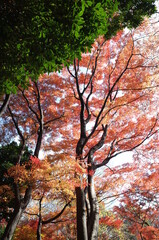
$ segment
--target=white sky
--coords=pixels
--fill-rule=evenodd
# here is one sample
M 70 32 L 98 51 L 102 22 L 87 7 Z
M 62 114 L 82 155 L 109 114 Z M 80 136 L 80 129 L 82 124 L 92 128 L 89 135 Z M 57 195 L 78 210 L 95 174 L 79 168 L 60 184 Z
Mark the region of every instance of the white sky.
M 128 163 L 133 162 L 133 157 L 132 159 L 133 154 L 132 150 L 131 152 L 126 152 L 119 155 L 110 160 L 111 161 L 107 164 L 109 168 L 110 166 L 110 168 L 113 167 L 117 166 L 130 162 Z

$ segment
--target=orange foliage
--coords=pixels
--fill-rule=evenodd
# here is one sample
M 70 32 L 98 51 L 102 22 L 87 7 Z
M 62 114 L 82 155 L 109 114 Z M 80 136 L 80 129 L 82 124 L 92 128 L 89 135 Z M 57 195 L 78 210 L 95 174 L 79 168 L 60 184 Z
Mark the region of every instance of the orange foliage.
M 159 239 L 159 233 L 158 229 L 159 227 L 158 216 L 159 218 L 158 209 L 158 200 L 159 194 L 158 196 L 159 188 L 158 180 L 159 174 L 159 167 L 154 155 L 154 163 L 149 162 L 149 160 L 145 161 L 142 159 L 142 155 L 138 155 L 138 159 L 136 159 L 132 173 L 127 173 L 127 178 L 125 181 L 125 189 L 123 190 L 123 194 L 119 194 L 120 205 L 115 207 L 114 206 L 114 210 L 122 219 L 127 221 L 130 225 L 129 230 L 138 238 L 136 239 L 141 239 L 141 234 L 144 239 Z M 134 178 L 130 178 L 130 174 L 132 174 Z M 129 187 L 126 186 L 129 181 Z M 121 177 L 122 179 L 122 174 Z
M 41 148 L 44 153 L 44 159 L 40 160 L 34 156 L 30 157 L 31 169 L 19 164 L 9 169 L 7 173 L 25 188 L 28 183 L 33 184 L 33 200 L 38 201 L 42 196 L 45 203 L 57 202 L 63 204 L 74 197 L 74 187 L 80 184 L 83 189 L 86 185 L 88 177 L 94 177 L 97 169 L 108 164 L 111 159 L 124 152 L 131 151 L 150 139 L 157 131 L 159 126 L 158 119 L 158 98 L 159 72 L 158 63 L 159 49 L 154 47 L 159 45 L 159 37 L 155 25 L 153 30 L 147 33 L 150 25 L 147 21 L 137 29 L 127 33 L 123 30 L 110 40 L 105 42 L 102 37 L 96 40 L 90 53 L 83 54 L 81 61 L 76 60 L 69 70 L 65 68 L 59 73 L 45 74 L 38 79 L 37 83 L 30 81 L 30 85 L 26 91 L 19 90 L 17 95 L 12 96 L 10 104 L 15 120 L 22 132 L 27 144 L 31 149 L 35 148 L 40 129 L 42 129 L 42 143 Z M 103 193 L 105 189 L 112 191 L 114 186 L 118 187 L 125 183 L 128 175 L 137 181 L 131 185 L 130 194 L 135 194 L 138 187 L 142 197 L 150 197 L 149 193 L 145 192 L 150 186 L 156 182 L 157 176 L 156 172 L 147 177 L 134 165 L 123 168 L 117 168 L 115 174 L 109 169 L 101 173 L 102 177 L 96 177 L 98 189 Z M 2 142 L 8 142 L 18 134 L 8 110 L 3 116 L 0 140 Z M 53 227 L 59 237 L 55 236 L 56 239 L 66 239 L 62 231 L 69 232 L 71 237 L 75 230 L 74 206 L 71 213 L 65 212 L 71 215 L 72 226 L 65 213 L 63 218 L 66 222 Z M 126 194 L 124 200 L 125 207 L 120 207 L 125 215 L 132 218 L 131 211 L 126 211 L 125 206 L 145 214 L 144 208 Z M 121 221 L 103 217 L 100 222 L 115 227 L 120 227 Z M 49 239 L 52 233 L 50 225 L 44 228 L 45 239 Z M 151 152 L 159 144 L 154 141 L 146 149 Z M 152 237 L 154 229 L 146 226 L 147 236 Z M 44 219 L 48 217 L 46 213 L 51 214 L 45 207 L 42 211 Z M 32 213 L 38 214 L 39 207 L 31 208 Z M 31 226 L 27 224 L 22 231 L 26 233 Z M 78 145 L 83 149 L 78 154 Z M 74 180 L 74 172 L 79 178 Z M 48 229 L 49 238 L 45 235 Z M 127 175 L 122 173 L 126 171 Z M 136 176 L 133 175 L 136 170 Z M 27 239 L 35 239 L 30 237 Z

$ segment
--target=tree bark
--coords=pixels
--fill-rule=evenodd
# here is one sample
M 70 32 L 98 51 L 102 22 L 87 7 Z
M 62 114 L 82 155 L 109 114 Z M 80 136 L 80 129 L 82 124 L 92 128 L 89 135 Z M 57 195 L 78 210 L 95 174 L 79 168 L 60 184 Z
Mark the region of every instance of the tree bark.
M 39 217 L 37 231 L 37 240 L 41 240 L 41 236 L 42 224 L 42 218 L 41 211 L 41 207 L 43 196 L 42 196 L 39 201 Z
M 87 225 L 88 229 L 88 240 L 96 240 L 98 239 L 98 235 L 99 219 L 99 208 L 97 199 L 94 187 L 93 176 L 88 175 L 88 196 L 90 207 L 90 213 L 88 217 Z
M 77 217 L 77 240 L 97 240 L 98 238 L 99 217 L 99 208 L 97 199 L 96 195 L 92 178 L 92 175 L 91 178 L 91 185 L 88 186 L 88 198 L 86 202 L 86 196 L 84 190 L 79 187 L 76 188 L 76 199 Z M 87 206 L 86 204 L 87 202 Z
M 27 206 L 30 201 L 31 197 L 31 191 L 32 191 L 31 187 L 28 187 L 26 190 L 24 198 L 22 200 L 18 199 L 17 203 L 16 201 L 16 205 L 15 207 L 12 215 L 11 218 L 8 223 L 4 233 L 2 237 L 2 240 L 11 240 L 12 238 L 18 223 L 21 218 L 22 215 Z M 19 196 L 18 197 L 19 199 Z
M 41 240 L 41 234 L 42 226 L 42 222 L 41 215 L 39 218 L 37 232 L 37 240 Z
M 16 207 L 18 208 L 15 208 L 12 216 L 9 222 L 8 223 L 3 236 L 2 239 L 5 240 L 11 240 L 12 238 L 17 225 L 21 217 L 24 210 L 22 209 L 20 205 L 18 206 Z
M 7 94 L 6 93 L 5 98 L 1 107 L 0 108 L 0 118 L 2 115 L 5 111 L 9 103 L 10 98 L 11 94 Z
M 87 223 L 86 214 L 86 210 L 85 195 L 84 190 L 79 187 L 76 187 L 76 199 L 77 215 L 77 240 L 88 240 L 87 231 Z

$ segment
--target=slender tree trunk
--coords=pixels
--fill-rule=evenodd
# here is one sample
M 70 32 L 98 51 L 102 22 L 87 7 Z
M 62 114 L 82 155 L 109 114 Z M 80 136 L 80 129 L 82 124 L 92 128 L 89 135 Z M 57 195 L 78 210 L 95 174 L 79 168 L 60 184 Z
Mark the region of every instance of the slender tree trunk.
M 88 188 L 88 198 L 86 202 L 84 190 L 79 187 L 76 188 L 76 199 L 77 217 L 77 240 L 97 240 L 98 238 L 99 217 L 99 208 L 97 199 L 93 183 Z M 87 206 L 86 204 L 87 202 Z
M 93 178 L 93 176 L 88 176 L 88 196 L 90 207 L 90 215 L 88 217 L 88 224 L 87 222 L 88 230 L 88 240 L 97 240 L 98 238 L 99 219 L 99 208 L 97 199 L 94 187 Z
M 21 201 L 19 198 L 19 196 L 18 196 L 15 208 L 14 209 L 13 213 L 9 222 L 8 223 L 4 233 L 2 237 L 2 240 L 11 240 L 12 238 L 18 223 L 21 218 L 23 213 L 30 201 L 31 197 L 32 188 L 30 187 L 29 186 L 26 190 L 24 198 Z
M 11 94 L 7 94 L 6 93 L 5 98 L 1 107 L 0 108 L 0 118 L 2 115 L 5 111 L 9 103 L 10 98 Z
M 2 239 L 3 240 L 11 240 L 12 238 L 18 223 L 19 223 L 19 221 L 21 218 L 23 213 L 27 206 L 26 204 L 26 206 L 22 208 L 21 204 L 22 205 L 21 203 L 20 205 L 15 208 L 12 216 L 9 222 L 8 223 L 3 236 Z
M 37 232 L 37 240 L 41 240 L 41 234 L 42 226 L 42 222 L 41 215 L 39 218 Z
M 39 201 L 39 217 L 37 231 L 37 240 L 41 240 L 41 236 L 42 224 L 42 218 L 41 211 L 41 207 L 43 196 L 42 196 Z
M 15 197 L 17 205 L 15 206 L 13 214 L 9 222 L 8 223 L 3 236 L 2 239 L 5 240 L 11 240 L 13 236 L 14 232 L 21 217 L 23 213 L 30 201 L 31 200 L 32 188 L 33 187 L 29 186 L 28 187 L 25 192 L 25 196 L 21 199 L 19 191 L 19 188 L 17 184 L 15 184 Z M 38 95 L 37 99 L 39 112 L 40 116 L 38 116 L 38 114 L 31 108 L 28 100 L 24 94 L 24 92 L 23 91 L 23 95 L 27 102 L 28 106 L 28 107 L 36 117 L 39 123 L 39 128 L 37 140 L 34 153 L 34 156 L 38 157 L 41 146 L 43 134 L 43 111 L 41 107 L 40 100 L 40 94 L 39 89 L 37 84 L 35 83 L 38 93 Z M 18 134 L 22 140 L 24 145 L 24 137 L 21 132 L 19 128 L 18 124 L 15 120 L 13 115 L 10 110 L 11 115 Z M 10 95 L 6 96 L 6 97 L 2 106 L 0 109 L 0 113 L 2 111 L 4 111 L 4 109 L 8 104 Z M 40 219 L 40 223 L 41 225 L 41 221 Z M 41 234 L 41 229 L 40 232 Z
M 84 190 L 79 187 L 76 187 L 76 199 L 77 215 L 77 240 L 88 240 L 87 231 L 87 227 L 86 210 L 85 194 Z
M 20 205 L 18 206 L 17 206 L 14 210 L 13 214 L 5 230 L 4 234 L 2 238 L 4 240 L 11 240 L 12 238 L 17 225 L 21 217 L 24 210 L 25 209 L 22 209 Z

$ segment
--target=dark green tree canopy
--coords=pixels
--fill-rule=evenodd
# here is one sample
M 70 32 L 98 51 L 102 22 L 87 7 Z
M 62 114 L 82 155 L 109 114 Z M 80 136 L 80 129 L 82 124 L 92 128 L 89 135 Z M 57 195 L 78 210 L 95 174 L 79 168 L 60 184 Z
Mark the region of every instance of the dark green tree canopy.
M 1 54 L 0 65 L 0 91 L 4 93 L 16 92 L 16 88 L 19 84 L 25 88 L 30 77 L 36 80 L 41 73 L 59 70 L 62 64 L 69 65 L 75 57 L 80 57 L 81 53 L 91 48 L 91 45 L 96 37 L 104 34 L 108 39 L 120 29 L 126 26 L 131 27 L 136 27 L 145 15 L 150 15 L 155 12 L 155 0 L 135 0 L 131 1 L 107 0 L 59 0 L 46 1 L 36 0 L 2 0 L 0 6 L 0 50 Z

